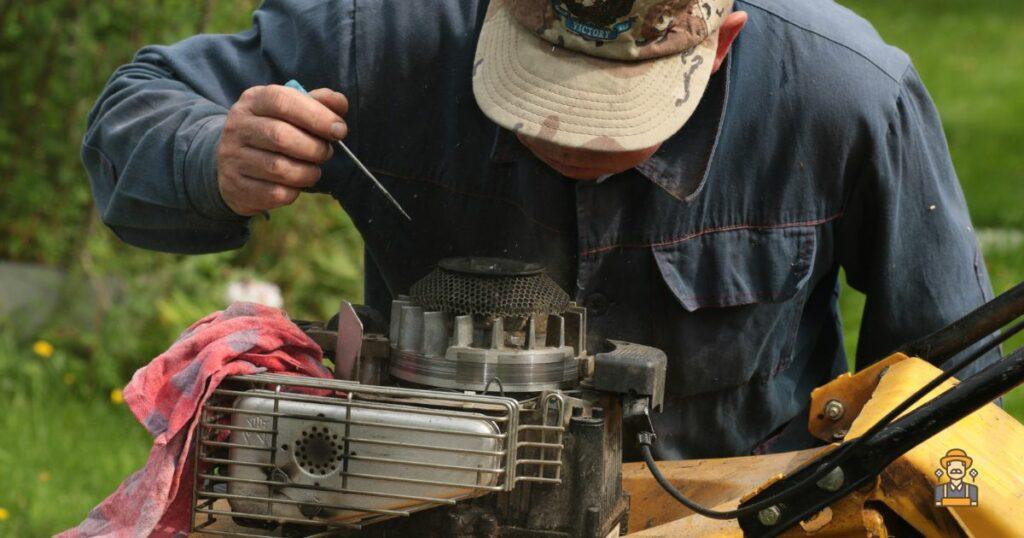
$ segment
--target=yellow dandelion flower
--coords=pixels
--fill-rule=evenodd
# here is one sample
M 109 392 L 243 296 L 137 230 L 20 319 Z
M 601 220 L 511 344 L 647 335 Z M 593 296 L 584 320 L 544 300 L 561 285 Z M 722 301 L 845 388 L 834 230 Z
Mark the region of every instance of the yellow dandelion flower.
M 48 482 L 51 478 L 51 473 L 45 470 L 40 472 L 37 476 L 38 481 L 41 482 Z
M 123 392 L 121 389 L 113 389 L 110 393 L 110 401 L 115 404 L 119 405 L 124 403 Z
M 44 340 L 39 340 L 34 343 L 32 347 L 34 353 L 39 356 L 44 358 L 48 358 L 52 356 L 54 352 L 54 346 L 50 343 Z
M 73 385 L 76 381 L 76 376 L 72 373 L 65 373 L 63 376 L 63 382 L 67 385 Z
M 5 521 L 9 518 L 9 513 L 7 509 L 0 507 L 0 522 Z

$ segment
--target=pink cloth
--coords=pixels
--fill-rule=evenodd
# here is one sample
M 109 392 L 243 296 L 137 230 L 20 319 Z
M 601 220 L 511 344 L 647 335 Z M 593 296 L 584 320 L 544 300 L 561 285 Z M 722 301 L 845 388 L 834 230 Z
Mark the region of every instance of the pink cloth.
M 105 537 L 186 536 L 189 530 L 193 475 L 189 449 L 196 426 L 198 411 L 225 376 L 275 372 L 330 378 L 332 373 L 322 365 L 321 349 L 280 310 L 252 303 L 234 303 L 226 310 L 211 314 L 189 327 L 167 351 L 136 372 L 124 392 L 125 401 L 137 418 L 155 438 L 146 466 L 131 475 L 78 526 L 59 535 L 66 538 Z

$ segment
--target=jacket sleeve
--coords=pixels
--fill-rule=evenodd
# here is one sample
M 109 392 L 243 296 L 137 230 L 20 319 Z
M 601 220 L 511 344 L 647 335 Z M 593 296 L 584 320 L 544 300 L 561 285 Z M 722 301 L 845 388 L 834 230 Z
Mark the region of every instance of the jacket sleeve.
M 254 15 L 252 29 L 235 35 L 200 35 L 170 46 L 150 46 L 139 51 L 132 62 L 114 72 L 89 116 L 82 154 L 102 220 L 124 241 L 140 247 L 170 252 L 195 253 L 219 251 L 240 247 L 248 238 L 248 220 L 233 213 L 220 197 L 216 175 L 216 148 L 228 109 L 245 89 L 256 85 L 281 84 L 294 77 L 310 88 L 330 87 L 344 92 L 351 87 L 348 50 L 352 37 L 352 0 L 267 0 Z
M 867 295 L 857 353 L 858 370 L 903 345 L 950 323 L 992 298 L 991 285 L 950 156 L 937 110 L 913 67 L 907 68 L 898 95 L 874 141 L 862 173 L 850 197 L 840 228 L 840 259 L 850 284 Z M 960 375 L 966 375 L 998 359 L 998 351 L 993 351 Z

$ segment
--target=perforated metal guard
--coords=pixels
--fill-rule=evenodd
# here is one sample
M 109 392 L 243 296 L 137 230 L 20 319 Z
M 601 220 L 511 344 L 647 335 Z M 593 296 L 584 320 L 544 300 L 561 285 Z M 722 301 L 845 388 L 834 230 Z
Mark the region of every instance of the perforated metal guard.
M 549 277 L 541 271 L 514 273 L 500 271 L 490 274 L 479 269 L 485 264 L 462 264 L 442 262 L 440 266 L 410 288 L 410 301 L 426 310 L 441 311 L 457 314 L 477 314 L 493 316 L 528 316 L 536 314 L 551 314 L 563 312 L 569 307 L 570 297 Z M 465 266 L 473 265 L 474 271 L 462 271 L 451 269 L 460 265 Z
M 328 532 L 341 528 L 358 529 L 389 518 L 400 517 L 435 506 L 452 506 L 462 500 L 489 493 L 513 490 L 519 482 L 560 484 L 567 403 L 562 393 L 552 392 L 539 399 L 521 402 L 505 397 L 367 385 L 347 381 L 274 374 L 228 377 L 203 406 L 193 446 L 194 475 L 192 530 L 207 535 L 239 536 L 280 536 L 274 529 L 281 523 L 315 526 Z M 481 418 L 493 423 L 493 431 L 446 429 L 437 425 Z M 238 531 L 217 522 L 265 526 Z M 407 420 L 395 420 L 399 409 Z

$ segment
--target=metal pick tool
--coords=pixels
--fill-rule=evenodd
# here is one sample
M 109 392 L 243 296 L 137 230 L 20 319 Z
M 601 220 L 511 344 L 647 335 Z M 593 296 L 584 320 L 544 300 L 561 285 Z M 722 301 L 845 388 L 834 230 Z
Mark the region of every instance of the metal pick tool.
M 374 183 L 376 187 L 393 205 L 407 220 L 411 222 L 411 218 L 398 202 L 372 173 L 355 155 L 341 140 L 331 140 L 331 144 L 346 154 L 363 173 Z M 286 83 L 285 86 L 299 91 L 305 95 L 309 95 L 303 86 L 297 81 L 293 79 Z

